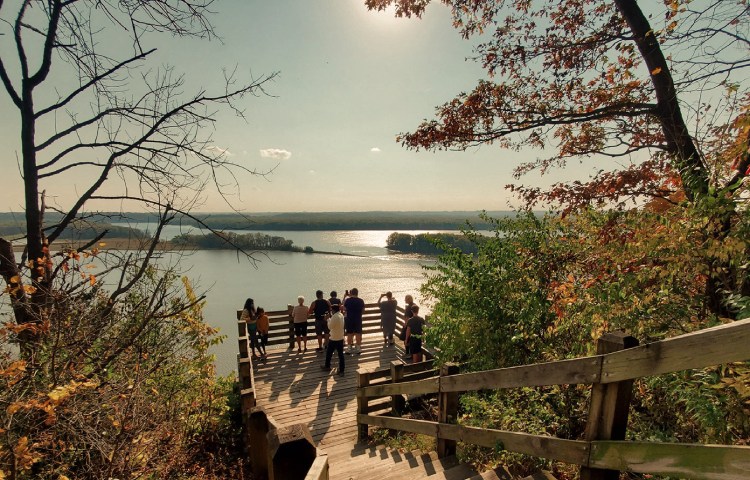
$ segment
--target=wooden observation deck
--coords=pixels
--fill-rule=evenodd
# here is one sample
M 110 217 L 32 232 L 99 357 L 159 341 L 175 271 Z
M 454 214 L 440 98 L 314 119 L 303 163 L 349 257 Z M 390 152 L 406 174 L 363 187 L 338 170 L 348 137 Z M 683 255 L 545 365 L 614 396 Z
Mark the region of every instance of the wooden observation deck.
M 704 445 L 625 440 L 629 407 L 635 378 L 748 360 L 750 355 L 750 319 L 736 321 L 640 346 L 636 340 L 621 333 L 606 334 L 598 340 L 596 356 L 461 374 L 456 365 L 446 364 L 434 370 L 431 360 L 415 364 L 403 360 L 403 345 L 385 346 L 379 331 L 379 317 L 376 304 L 369 304 L 364 318 L 362 354 L 346 356 L 345 375 L 339 376 L 336 368 L 323 371 L 324 352 L 316 352 L 317 339 L 308 336 L 308 352 L 297 352 L 296 348 L 269 348 L 266 362 L 252 362 L 244 324 L 238 322 L 240 355 L 238 364 L 248 453 L 256 475 L 273 479 L 348 479 L 409 478 L 493 480 L 517 478 L 501 467 L 480 474 L 455 459 L 456 442 L 491 447 L 501 445 L 507 450 L 580 466 L 581 480 L 617 480 L 621 471 L 664 475 L 703 480 L 738 480 L 750 478 L 750 447 L 742 445 Z M 563 384 L 591 384 L 591 396 L 585 437 L 579 440 L 458 425 L 458 396 L 463 392 L 492 389 L 522 388 Z M 369 426 L 427 435 L 437 439 L 435 452 L 401 452 L 365 443 Z M 438 397 L 437 421 L 418 420 L 400 417 L 405 396 L 428 394 Z M 272 345 L 292 345 L 289 314 L 271 311 Z M 541 472 L 524 480 L 553 479 L 549 473 Z M 399 311 L 399 323 L 403 326 L 403 310 Z M 331 366 L 338 365 L 335 355 Z

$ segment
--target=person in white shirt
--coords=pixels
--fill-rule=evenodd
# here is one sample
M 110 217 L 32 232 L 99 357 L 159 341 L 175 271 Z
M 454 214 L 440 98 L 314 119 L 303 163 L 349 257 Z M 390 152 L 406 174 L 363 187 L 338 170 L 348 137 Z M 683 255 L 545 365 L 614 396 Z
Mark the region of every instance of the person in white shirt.
M 345 368 L 344 349 L 344 316 L 340 311 L 340 307 L 337 303 L 332 306 L 333 315 L 328 320 L 328 327 L 330 331 L 326 352 L 325 365 L 321 366 L 322 370 L 331 371 L 331 361 L 334 350 L 337 351 L 339 360 L 338 374 L 343 377 Z
M 304 343 L 304 352 L 307 351 L 306 345 L 307 341 L 307 331 L 308 311 L 308 307 L 303 304 L 305 300 L 303 296 L 298 296 L 298 305 L 292 310 L 292 314 L 294 325 L 294 332 L 298 347 L 298 353 L 303 352 L 302 344 Z

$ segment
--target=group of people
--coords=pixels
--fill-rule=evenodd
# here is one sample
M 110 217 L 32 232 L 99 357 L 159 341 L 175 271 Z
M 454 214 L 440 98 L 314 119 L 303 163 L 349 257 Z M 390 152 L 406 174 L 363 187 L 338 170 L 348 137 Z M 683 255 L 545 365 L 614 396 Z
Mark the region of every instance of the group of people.
M 339 363 L 338 374 L 344 376 L 345 364 L 344 354 L 356 355 L 361 354 L 362 332 L 362 321 L 365 305 L 356 287 L 346 291 L 343 300 L 339 299 L 336 291 L 332 291 L 326 300 L 321 290 L 316 291 L 316 298 L 308 307 L 303 296 L 297 297 L 297 305 L 291 310 L 298 353 L 307 352 L 307 339 L 308 317 L 313 314 L 315 332 L 318 344 L 316 351 L 326 350 L 325 364 L 320 367 L 325 370 L 331 370 L 331 361 L 334 351 L 338 354 Z M 415 304 L 411 295 L 406 295 L 404 308 L 407 320 L 399 338 L 404 341 L 408 357 L 414 362 L 422 362 L 422 337 L 424 330 L 425 320 L 418 315 L 419 307 Z M 269 325 L 268 318 L 260 306 L 256 309 L 252 299 L 247 299 L 240 319 L 247 321 L 253 355 L 253 359 L 265 359 Z M 388 346 L 393 346 L 397 315 L 397 302 L 390 291 L 380 295 L 377 302 L 381 313 L 381 326 L 384 344 Z M 344 344 L 345 337 L 347 346 L 345 351 Z M 257 348 L 259 355 L 255 354 Z
M 324 299 L 322 290 L 316 291 L 316 300 L 311 303 L 309 307 L 304 304 L 305 300 L 303 296 L 298 297 L 298 305 L 291 311 L 294 324 L 294 332 L 298 348 L 298 353 L 307 351 L 307 319 L 310 314 L 314 316 L 315 331 L 318 343 L 317 351 L 322 351 L 324 346 L 326 350 L 325 364 L 321 368 L 327 371 L 331 369 L 330 365 L 333 353 L 337 351 L 339 362 L 338 374 L 343 376 L 345 371 L 344 348 L 344 340 L 346 336 L 348 345 L 347 354 L 361 354 L 362 318 L 365 306 L 364 302 L 358 295 L 358 289 L 346 290 L 343 300 L 339 299 L 336 291 L 331 291 L 329 300 Z
M 246 323 L 252 351 L 252 358 L 255 360 L 259 359 L 266 360 L 266 347 L 268 342 L 269 326 L 269 319 L 262 307 L 255 307 L 253 298 L 248 298 L 245 302 L 241 315 L 240 320 Z

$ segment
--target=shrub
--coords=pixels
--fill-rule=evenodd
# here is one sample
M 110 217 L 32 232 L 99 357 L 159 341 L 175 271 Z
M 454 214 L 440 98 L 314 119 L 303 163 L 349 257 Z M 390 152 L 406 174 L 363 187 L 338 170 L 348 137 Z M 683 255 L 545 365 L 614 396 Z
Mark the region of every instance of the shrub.
M 4 341 L 13 343 L 24 328 L 35 328 L 39 334 L 39 344 L 34 358 L 25 358 L 11 349 L 3 349 L 0 359 L 0 392 L 2 432 L 0 436 L 0 473 L 11 479 L 51 478 L 183 478 L 192 471 L 211 479 L 212 471 L 221 472 L 231 468 L 219 461 L 220 453 L 236 448 L 237 428 L 229 419 L 230 380 L 216 378 L 209 346 L 221 340 L 202 320 L 202 299 L 195 295 L 189 282 L 171 271 L 161 272 L 151 266 L 124 298 L 112 304 L 104 288 L 97 282 L 77 283 L 71 269 L 53 295 L 47 322 L 20 326 L 7 322 L 0 332 Z

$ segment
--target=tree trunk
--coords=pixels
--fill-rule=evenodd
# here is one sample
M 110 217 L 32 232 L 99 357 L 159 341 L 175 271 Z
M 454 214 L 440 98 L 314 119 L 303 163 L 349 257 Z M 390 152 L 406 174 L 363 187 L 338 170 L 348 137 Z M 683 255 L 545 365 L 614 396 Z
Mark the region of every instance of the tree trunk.
M 666 141 L 668 150 L 673 156 L 679 171 L 687 198 L 692 201 L 698 196 L 707 194 L 709 190 L 709 174 L 692 139 L 681 112 L 674 83 L 666 60 L 661 49 L 657 38 L 647 19 L 639 7 L 636 0 L 613 0 L 632 32 L 637 46 L 649 70 L 657 101 L 657 113 Z
M 657 101 L 657 113 L 668 148 L 680 173 L 686 197 L 692 202 L 709 194 L 710 173 L 703 163 L 699 152 L 690 134 L 681 112 L 674 83 L 665 58 L 652 28 L 635 0 L 613 0 L 632 32 L 637 46 L 649 70 Z M 726 282 L 715 274 L 711 274 L 707 281 L 705 292 L 708 308 L 714 313 L 720 315 L 728 315 L 722 291 L 735 291 L 744 289 L 744 285 L 736 285 L 733 280 Z M 727 237 L 731 231 L 732 220 L 736 213 L 736 203 L 730 196 L 722 197 L 729 205 L 717 209 L 714 217 L 707 226 L 707 235 L 715 239 L 721 240 Z M 722 263 L 721 267 L 731 268 L 727 260 L 708 259 L 709 264 Z

